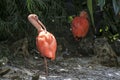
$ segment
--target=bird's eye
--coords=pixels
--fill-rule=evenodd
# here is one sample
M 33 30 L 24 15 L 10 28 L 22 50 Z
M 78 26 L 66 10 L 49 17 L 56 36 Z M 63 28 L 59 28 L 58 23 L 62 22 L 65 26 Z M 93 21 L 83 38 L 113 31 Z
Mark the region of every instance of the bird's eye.
M 39 20 L 38 19 L 38 16 L 35 15 L 35 17 L 34 15 L 35 19 Z

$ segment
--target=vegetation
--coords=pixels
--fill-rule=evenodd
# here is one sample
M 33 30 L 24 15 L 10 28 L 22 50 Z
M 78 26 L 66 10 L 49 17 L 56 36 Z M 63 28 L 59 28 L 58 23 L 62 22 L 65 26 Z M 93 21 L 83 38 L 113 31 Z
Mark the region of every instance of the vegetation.
M 41 79 L 45 76 L 41 77 L 44 73 L 42 56 L 39 56 L 38 52 L 36 51 L 35 38 L 37 34 L 37 30 L 31 25 L 27 18 L 29 14 L 34 13 L 38 15 L 40 20 L 44 23 L 46 27 L 49 32 L 53 33 L 57 40 L 57 45 L 56 58 L 57 56 L 56 61 L 52 62 L 50 61 L 49 65 L 50 69 L 51 67 L 50 74 L 57 75 L 59 76 L 54 78 L 57 79 L 58 78 L 62 79 L 65 77 L 65 79 L 70 76 L 77 79 L 78 77 L 78 79 L 82 77 L 84 79 L 83 75 L 84 76 L 88 76 L 89 79 L 92 75 L 94 79 L 95 74 L 90 75 L 92 74 L 91 73 L 97 72 L 95 73 L 104 73 L 105 75 L 103 79 L 103 80 L 108 78 L 108 76 L 111 80 L 112 78 L 116 79 L 120 77 L 115 74 L 116 78 L 113 76 L 109 77 L 109 72 L 108 74 L 109 70 L 111 73 L 111 68 L 108 68 L 107 73 L 108 73 L 107 75 L 106 73 L 106 68 L 99 66 L 98 62 L 99 63 L 106 66 L 114 66 L 119 67 L 119 64 L 116 57 L 120 56 L 120 48 L 119 50 L 120 45 L 120 41 L 114 41 L 119 39 L 120 37 L 120 0 L 0 0 L 0 55 L 0 75 L 1 79 L 3 78 L 14 79 L 18 80 L 19 79 L 31 79 L 33 80 L 39 78 Z M 80 41 L 75 41 L 72 34 L 70 30 L 71 27 L 70 24 L 74 16 L 79 16 L 80 11 L 81 11 L 84 10 L 88 12 L 88 19 L 90 22 L 90 31 L 87 37 L 84 39 Z M 82 66 L 84 70 L 79 72 L 79 71 L 74 74 L 75 70 L 76 69 L 81 68 Z M 97 74 L 95 78 L 96 79 L 104 76 L 102 74 L 98 77 L 98 74 Z M 110 46 L 108 43 L 108 39 L 111 42 L 115 42 Z M 113 75 L 117 70 L 112 68 Z M 103 37 L 101 38 L 93 39 L 93 34 L 95 38 L 98 37 Z M 67 70 L 61 70 L 61 66 L 62 67 Z M 80 58 L 84 56 L 87 56 L 87 58 Z M 115 51 L 115 52 L 111 49 L 112 47 Z M 93 72 L 87 70 L 91 69 Z M 91 57 L 92 55 L 92 58 L 88 58 L 88 56 Z M 71 72 L 71 74 L 69 75 L 67 74 Z M 96 72 L 96 68 L 97 69 L 99 70 Z M 84 72 L 86 74 L 81 74 Z M 6 66 L 4 65 L 9 64 Z M 75 75 L 71 76 L 73 74 Z M 52 77 L 49 78 L 52 79 Z M 102 38 L 105 37 L 107 38 Z M 31 55 L 28 54 L 30 53 Z M 66 66 L 69 65 L 71 66 Z M 10 72 L 10 77 L 9 75 Z
M 97 0 L 96 2 L 92 0 L 87 0 L 87 3 L 90 14 L 93 27 L 95 30 L 97 35 L 98 34 L 102 33 L 102 36 L 106 37 L 111 41 L 117 40 L 119 38 L 120 30 L 120 24 L 119 26 L 120 22 L 120 0 Z M 93 7 L 92 5 L 93 1 L 95 5 Z M 93 16 L 94 13 L 94 18 Z M 98 8 L 99 6 L 99 10 Z M 100 18 L 101 16 L 101 20 Z M 100 21 L 97 21 L 98 20 Z
M 66 2 L 65 0 L 1 0 L 0 3 L 0 40 L 7 40 L 9 39 L 16 40 L 26 36 L 34 36 L 36 32 L 36 31 L 31 25 L 28 21 L 27 18 L 28 14 L 33 13 L 37 14 L 43 23 L 47 26 L 51 25 L 48 29 L 55 33 L 56 32 L 61 32 L 62 34 L 62 30 L 66 28 L 60 27 L 61 26 L 65 25 L 62 23 L 67 23 L 68 20 L 67 19 L 68 16 L 64 6 Z M 102 32 L 102 36 L 108 37 L 111 40 L 119 38 L 120 30 L 120 25 L 119 27 L 120 21 L 120 0 L 75 0 L 71 0 L 75 8 L 77 14 L 75 15 L 78 15 L 81 10 L 86 10 L 89 12 L 90 16 L 90 20 L 93 27 L 93 31 L 98 34 Z M 100 18 L 100 21 L 97 21 L 98 18 Z M 54 28 L 54 30 L 52 26 L 56 26 Z M 97 15 L 102 15 L 102 17 L 100 16 Z M 91 5 L 94 4 L 93 6 Z M 100 9 L 97 8 L 99 7 Z M 101 25 L 98 25 L 99 24 Z

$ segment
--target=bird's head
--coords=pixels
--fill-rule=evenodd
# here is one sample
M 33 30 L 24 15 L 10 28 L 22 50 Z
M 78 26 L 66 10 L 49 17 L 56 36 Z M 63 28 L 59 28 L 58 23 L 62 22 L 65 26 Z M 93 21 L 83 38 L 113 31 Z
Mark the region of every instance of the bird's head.
M 39 20 L 37 15 L 35 14 L 30 14 L 28 17 L 28 19 L 33 26 L 39 31 L 37 32 L 40 32 L 44 30 L 46 31 L 46 28 L 45 27 L 40 20 Z
M 30 14 L 28 17 L 28 20 L 32 23 L 34 19 L 37 23 L 38 19 L 38 16 L 35 14 Z
M 83 17 L 88 18 L 88 15 L 86 11 L 81 11 L 80 13 L 80 17 Z

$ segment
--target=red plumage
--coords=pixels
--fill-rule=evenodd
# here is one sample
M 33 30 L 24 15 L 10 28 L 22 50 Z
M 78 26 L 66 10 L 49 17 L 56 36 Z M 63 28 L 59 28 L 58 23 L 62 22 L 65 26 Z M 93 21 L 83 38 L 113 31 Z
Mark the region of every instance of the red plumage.
M 55 58 L 55 56 L 57 45 L 57 43 L 55 38 L 54 35 L 47 31 L 45 27 L 40 20 L 39 20 L 37 15 L 35 14 L 30 14 L 28 17 L 28 19 L 31 23 L 37 30 L 38 32 L 38 36 L 36 38 L 36 46 L 41 55 L 44 57 L 45 64 L 46 70 L 46 75 L 48 75 L 47 61 L 46 58 L 48 58 L 52 60 L 56 59 Z
M 87 13 L 84 11 L 83 10 L 80 14 L 80 16 L 75 17 L 72 22 L 71 26 L 72 28 L 72 32 L 75 39 L 78 40 L 80 38 L 81 38 L 85 37 L 88 31 L 89 27 L 89 23 L 87 17 Z
M 45 57 L 46 57 L 52 60 L 56 59 L 55 58 L 56 47 L 57 45 L 55 37 L 50 33 L 48 32 L 42 31 L 40 32 L 39 32 L 38 36 L 36 38 L 36 45 L 38 50 L 44 58 Z
M 55 55 L 57 44 L 56 40 L 54 36 L 54 35 L 47 31 L 45 27 L 40 20 L 39 20 L 37 15 L 35 14 L 30 14 L 28 17 L 28 19 L 34 26 L 38 31 L 38 36 L 36 38 L 36 46 L 38 50 L 43 57 L 46 57 L 53 60 L 55 59 Z

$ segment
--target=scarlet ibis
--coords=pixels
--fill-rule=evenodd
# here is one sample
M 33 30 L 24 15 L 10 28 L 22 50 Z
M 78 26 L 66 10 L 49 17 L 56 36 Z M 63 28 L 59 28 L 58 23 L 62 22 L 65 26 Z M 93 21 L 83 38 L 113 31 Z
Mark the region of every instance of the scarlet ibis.
M 89 28 L 89 23 L 87 17 L 88 19 L 88 15 L 86 11 L 82 11 L 80 14 L 80 16 L 76 16 L 72 21 L 72 22 L 71 26 L 73 35 L 76 40 L 78 40 L 86 36 L 87 33 Z
M 30 14 L 28 17 L 28 19 L 32 25 L 36 28 L 38 32 L 38 36 L 36 38 L 36 45 L 38 50 L 41 54 L 42 57 L 43 55 L 46 69 L 46 75 L 48 75 L 48 74 L 47 59 L 45 58 L 48 58 L 52 60 L 56 59 L 55 58 L 55 56 L 57 45 L 57 43 L 55 38 L 54 35 L 47 31 L 46 28 L 40 20 L 39 20 L 37 15 L 35 14 Z

